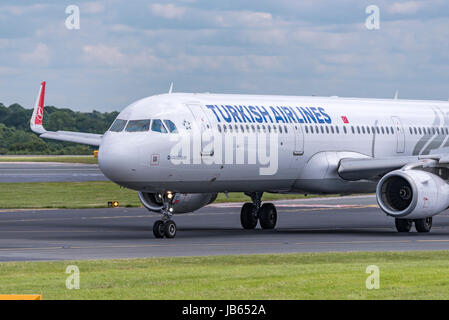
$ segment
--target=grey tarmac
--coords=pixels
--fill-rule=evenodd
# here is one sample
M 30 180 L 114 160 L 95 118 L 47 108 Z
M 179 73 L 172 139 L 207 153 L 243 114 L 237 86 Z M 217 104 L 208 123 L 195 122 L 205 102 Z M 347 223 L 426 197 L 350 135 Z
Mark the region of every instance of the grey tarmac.
M 0 182 L 6 183 L 7 182 L 72 182 L 95 181 L 106 181 L 108 180 L 99 169 L 98 165 L 94 164 L 59 163 L 55 162 L 0 162 Z
M 449 214 L 445 212 L 435 217 L 433 230 L 427 234 L 419 234 L 415 231 L 405 234 L 396 233 L 393 219 L 384 215 L 377 206 L 374 196 L 348 197 L 277 201 L 278 217 L 278 227 L 274 230 L 243 230 L 240 226 L 240 203 L 212 204 L 191 214 L 179 215 L 174 217 L 178 227 L 176 239 L 154 239 L 151 228 L 158 216 L 142 208 L 127 208 L 60 210 L 0 210 L 0 261 L 65 260 L 187 256 L 277 253 L 350 251 L 429 250 L 445 250 L 449 248 Z

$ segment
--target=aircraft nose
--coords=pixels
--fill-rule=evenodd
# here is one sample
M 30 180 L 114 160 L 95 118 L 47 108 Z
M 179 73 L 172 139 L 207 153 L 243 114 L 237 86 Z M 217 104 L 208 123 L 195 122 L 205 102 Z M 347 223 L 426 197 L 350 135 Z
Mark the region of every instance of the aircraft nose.
M 133 177 L 136 173 L 137 167 L 135 161 L 137 157 L 132 156 L 136 151 L 134 147 L 128 143 L 124 143 L 117 138 L 105 136 L 99 149 L 98 160 L 100 169 L 107 178 L 119 184 L 123 185 L 130 182 L 138 177 Z

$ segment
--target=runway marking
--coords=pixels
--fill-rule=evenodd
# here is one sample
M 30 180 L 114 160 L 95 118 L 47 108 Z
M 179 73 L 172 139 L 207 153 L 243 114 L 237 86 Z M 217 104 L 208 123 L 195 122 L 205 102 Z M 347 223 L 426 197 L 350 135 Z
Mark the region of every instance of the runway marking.
M 367 240 L 363 240 L 359 241 L 344 241 L 324 242 L 301 242 L 295 243 L 299 245 L 312 244 L 365 244 L 384 243 L 410 243 L 413 241 L 411 240 L 371 240 L 373 241 Z
M 328 242 L 318 241 L 289 243 L 283 242 L 269 242 L 263 243 L 259 242 L 239 243 L 234 242 L 226 243 L 190 243 L 168 244 L 153 244 L 131 245 L 108 245 L 86 246 L 73 246 L 69 245 L 65 246 L 41 247 L 7 248 L 0 248 L 0 251 L 26 251 L 49 250 L 54 250 L 87 249 L 95 249 L 134 248 L 157 247 L 177 247 L 181 246 L 212 247 L 224 247 L 222 246 L 230 247 L 253 246 L 268 246 L 301 245 L 323 245 L 358 244 L 395 243 L 412 243 L 414 240 L 372 240 L 374 241 L 367 240 L 365 241 L 342 241 Z
M 149 215 L 119 216 L 107 216 L 85 217 L 63 218 L 51 218 L 21 219 L 1 220 L 0 218 L 0 223 L 17 222 L 22 222 L 45 221 L 56 221 L 77 220 L 81 219 L 84 220 L 107 219 L 116 219 L 139 218 L 155 218 L 155 215 L 147 214 Z M 184 216 L 190 215 L 194 215 L 198 216 L 203 215 L 213 215 L 236 214 L 240 213 L 236 212 L 218 213 L 214 212 L 204 212 L 200 213 L 196 213 L 184 214 Z M 350 208 L 340 207 L 332 208 L 337 210 L 348 209 L 355 209 L 376 208 L 378 205 L 365 205 L 363 206 L 352 207 Z M 302 209 L 298 208 L 301 212 L 318 211 L 330 211 L 329 208 L 318 208 Z M 297 210 L 291 210 L 280 210 L 280 212 L 297 212 Z M 45 208 L 41 210 L 46 210 Z
M 363 205 L 355 204 L 302 204 L 294 203 L 292 204 L 276 204 L 276 207 L 282 208 L 283 207 L 307 208 L 312 208 L 316 207 L 325 208 L 357 208 Z M 210 205 L 210 207 L 221 208 L 241 208 L 241 204 L 228 204 L 224 205 Z
M 32 219 L 28 219 L 8 220 L 0 220 L 0 223 L 15 222 L 21 222 L 52 221 L 57 221 L 78 220 L 85 220 L 106 219 L 114 219 L 135 218 L 151 218 L 151 216 L 149 215 L 140 215 L 138 216 L 108 216 L 90 217 L 86 217 L 66 218 L 52 218 Z
M 298 212 L 299 214 L 298 210 L 301 212 L 323 211 L 327 211 L 331 212 L 332 211 L 331 209 L 335 210 L 352 209 L 361 209 L 376 208 L 380 208 L 376 205 L 359 205 L 361 206 L 347 207 L 343 207 L 323 208 L 317 208 L 303 209 L 297 208 L 296 210 L 292 209 L 283 209 L 278 211 L 281 212 Z

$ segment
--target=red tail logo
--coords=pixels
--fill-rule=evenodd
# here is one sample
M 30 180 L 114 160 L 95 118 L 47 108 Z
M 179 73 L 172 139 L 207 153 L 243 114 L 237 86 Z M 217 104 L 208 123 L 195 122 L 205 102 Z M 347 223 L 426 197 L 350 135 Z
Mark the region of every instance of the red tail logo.
M 44 108 L 44 104 L 45 88 L 46 83 L 45 81 L 41 83 L 41 90 L 38 105 L 38 107 L 36 111 L 35 124 L 38 125 L 42 125 L 43 115 Z

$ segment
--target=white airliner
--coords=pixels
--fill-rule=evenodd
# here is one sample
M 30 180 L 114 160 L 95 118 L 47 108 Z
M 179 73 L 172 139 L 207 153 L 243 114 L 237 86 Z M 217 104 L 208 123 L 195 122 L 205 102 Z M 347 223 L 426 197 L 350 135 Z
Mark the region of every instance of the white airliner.
M 99 167 L 109 179 L 120 185 L 137 191 L 143 205 L 150 211 L 160 213 L 162 218 L 153 225 L 154 236 L 172 238 L 176 235 L 176 225 L 171 218 L 173 214 L 192 212 L 214 201 L 218 192 L 241 192 L 250 197 L 251 202 L 245 203 L 241 210 L 241 223 L 244 229 L 254 229 L 259 221 L 262 229 L 274 229 L 277 219 L 276 207 L 270 203 L 261 204 L 262 193 L 335 194 L 364 193 L 376 192 L 378 204 L 385 213 L 395 219 L 398 232 L 409 232 L 413 224 L 418 232 L 429 232 L 432 225 L 432 217 L 449 208 L 449 103 L 445 101 L 425 101 L 286 96 L 177 93 L 171 93 L 153 96 L 136 101 L 123 110 L 105 135 L 63 131 L 49 132 L 42 127 L 45 86 L 42 82 L 30 124 L 33 131 L 43 138 L 80 143 L 99 147 Z

